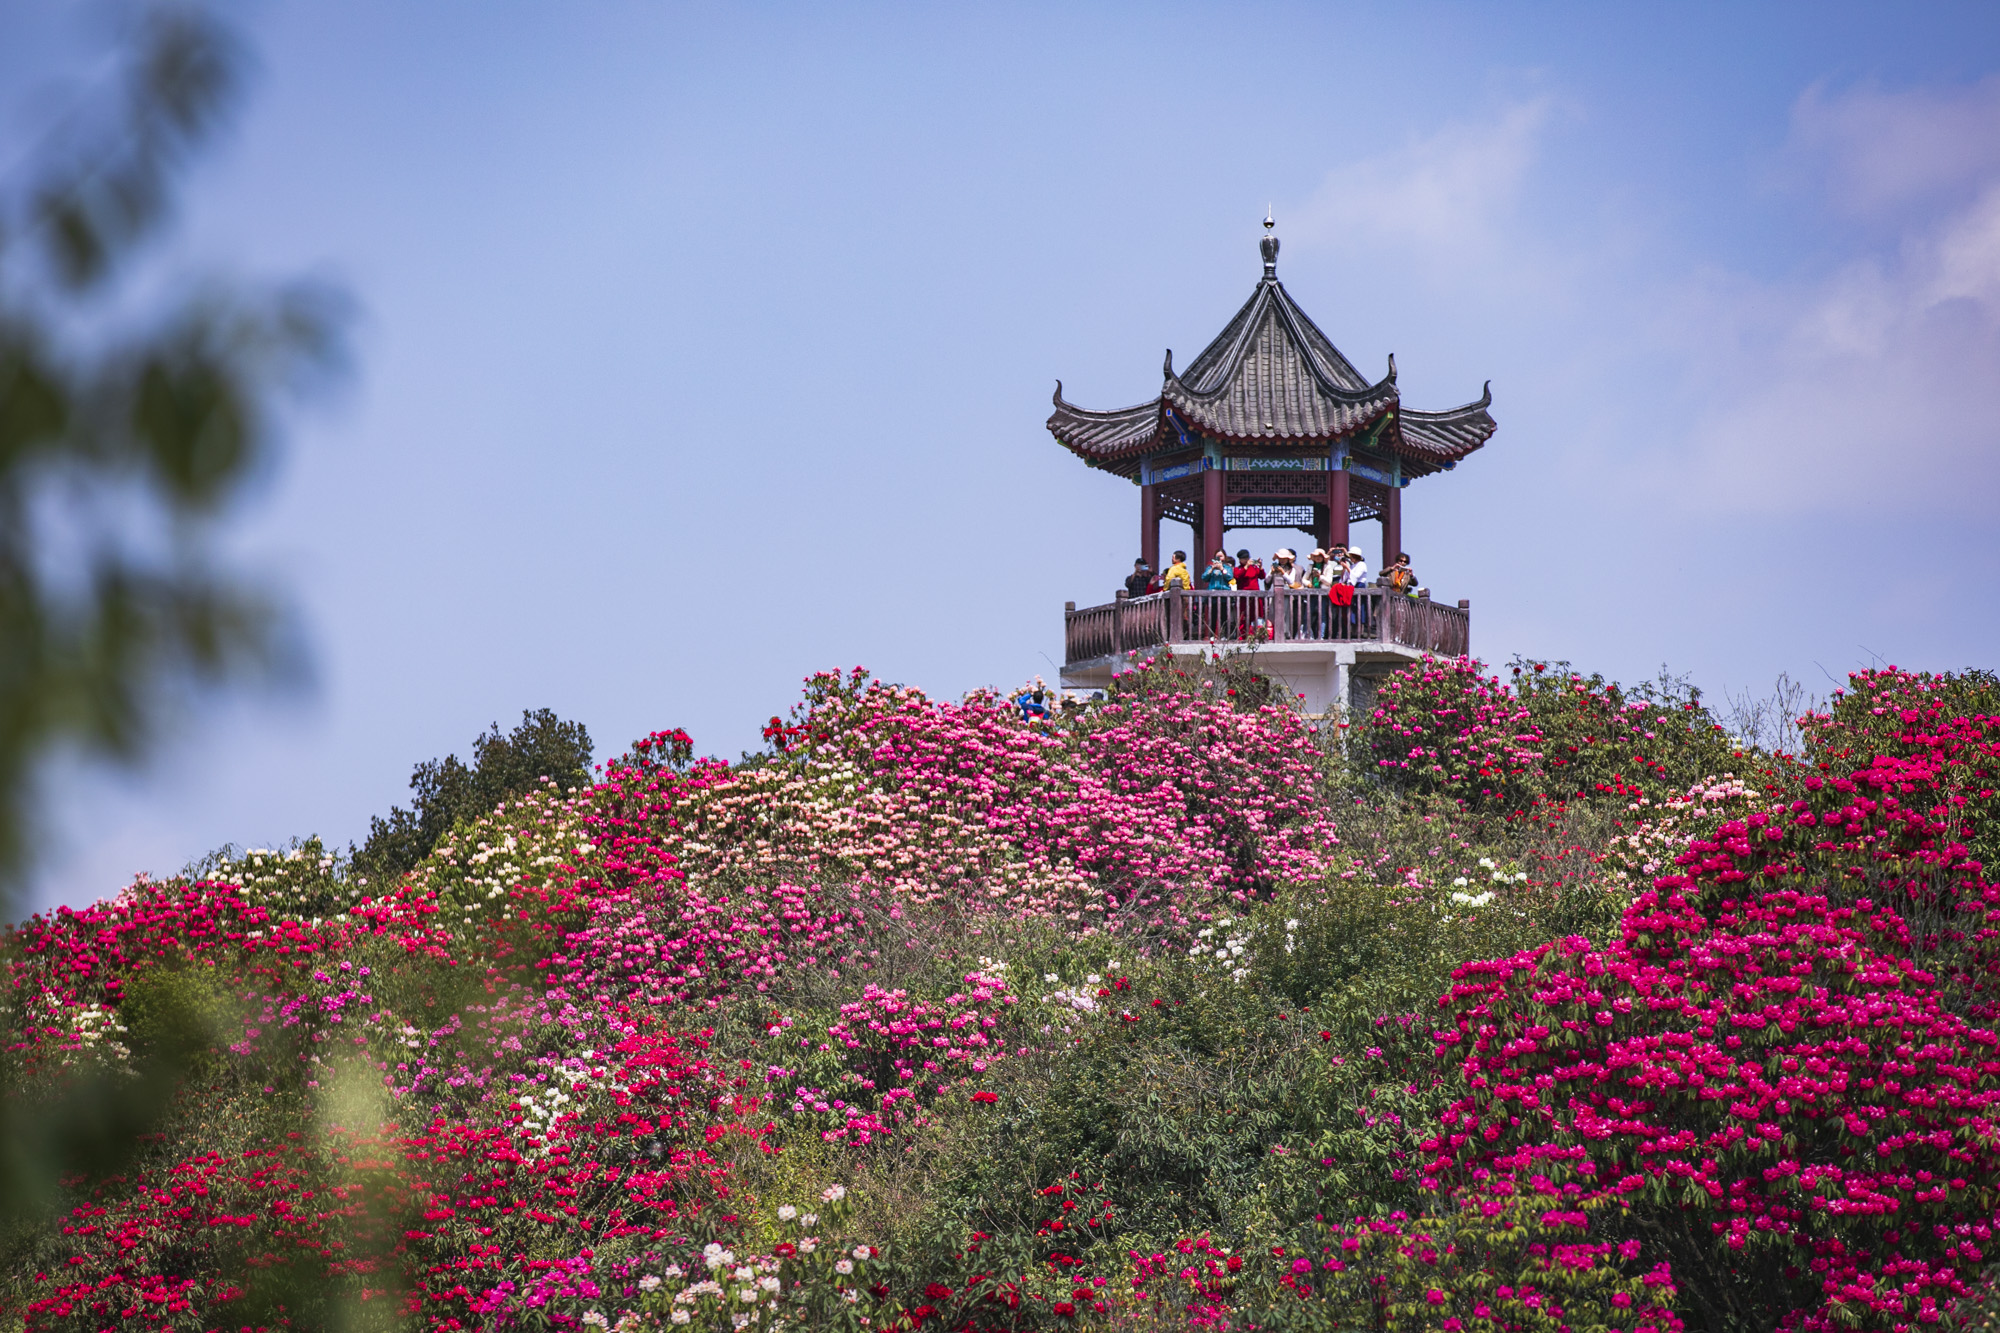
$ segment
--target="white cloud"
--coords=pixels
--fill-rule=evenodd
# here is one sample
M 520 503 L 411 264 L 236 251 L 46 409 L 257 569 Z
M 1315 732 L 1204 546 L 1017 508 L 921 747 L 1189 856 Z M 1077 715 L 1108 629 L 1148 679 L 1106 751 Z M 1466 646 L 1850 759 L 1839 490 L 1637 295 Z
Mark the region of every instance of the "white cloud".
M 1928 202 L 1991 178 L 2000 170 L 2000 75 L 1969 86 L 1888 91 L 1872 83 L 1836 93 L 1823 84 L 1809 88 L 1793 107 L 1792 144 L 1796 163 L 1820 169 L 1832 204 L 1851 215 L 1870 216 Z
M 2000 487 L 2000 78 L 1956 91 L 1809 90 L 1796 102 L 1787 170 L 1844 216 L 1868 215 L 1870 236 L 1848 235 L 1826 263 L 1778 278 L 1752 273 L 1731 254 L 1691 255 L 1653 219 L 1572 199 L 1570 227 L 1531 202 L 1563 192 L 1549 142 L 1564 104 L 1549 96 L 1505 106 L 1484 122 L 1448 125 L 1399 149 L 1337 167 L 1314 197 L 1298 229 L 1362 257 L 1361 265 L 1448 292 L 1457 318 L 1503 334 L 1495 388 L 1503 405 L 1534 395 L 1562 425 L 1551 439 L 1576 485 L 1628 487 L 1689 513 L 1869 516 L 1983 508 Z M 1797 248 L 1808 253 L 1828 244 L 1809 222 Z
M 1506 249 L 1514 239 L 1507 223 L 1520 192 L 1537 162 L 1543 134 L 1557 107 L 1553 98 L 1541 97 L 1503 107 L 1488 121 L 1449 124 L 1394 151 L 1361 160 L 1333 171 L 1306 204 L 1296 230 L 1305 238 L 1420 252 L 1431 265 L 1484 263 Z
M 1994 181 L 1986 185 L 1978 201 L 1955 217 L 1929 250 L 1927 284 L 1922 298 L 1933 306 L 1960 299 L 1975 302 L 1990 318 L 2000 306 L 2000 171 Z
M 2000 78 L 1967 87 L 1886 92 L 1872 85 L 1841 94 L 1812 87 L 1795 104 L 1790 159 L 1795 167 L 1816 172 L 1815 192 L 1837 212 L 1879 223 L 1884 232 L 1823 270 L 1784 285 L 1737 280 L 1688 305 L 1684 332 L 1693 370 L 1716 388 L 1682 443 L 1708 503 L 1727 511 L 1862 515 L 1968 512 L 1987 507 L 2000 482 L 2000 108 Z
M 1853 257 L 1830 272 L 1788 287 L 1762 289 L 1744 281 L 1688 308 L 1687 349 L 1694 372 L 1714 387 L 1682 444 L 1709 506 L 1731 511 L 1916 513 L 1988 507 L 2000 481 L 2000 179 L 1996 178 L 1966 205 L 1912 221 L 1889 254 Z

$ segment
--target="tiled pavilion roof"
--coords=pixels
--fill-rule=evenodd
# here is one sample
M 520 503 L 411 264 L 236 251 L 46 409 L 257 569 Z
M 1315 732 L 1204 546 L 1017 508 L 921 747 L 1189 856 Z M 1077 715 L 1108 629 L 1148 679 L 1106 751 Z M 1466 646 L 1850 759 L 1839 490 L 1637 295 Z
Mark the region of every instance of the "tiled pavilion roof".
M 1095 466 L 1136 477 L 1138 457 L 1196 434 L 1237 444 L 1318 449 L 1382 426 L 1377 441 L 1401 456 L 1406 475 L 1426 475 L 1458 461 L 1483 445 L 1497 427 L 1489 411 L 1490 385 L 1477 401 L 1440 413 L 1401 408 L 1393 355 L 1382 379 L 1371 383 L 1350 363 L 1296 303 L 1275 276 L 1276 237 L 1265 236 L 1265 277 L 1219 335 L 1178 375 L 1168 352 L 1161 395 L 1148 402 L 1115 411 L 1091 411 L 1068 403 L 1058 382 L 1048 428 L 1061 443 Z

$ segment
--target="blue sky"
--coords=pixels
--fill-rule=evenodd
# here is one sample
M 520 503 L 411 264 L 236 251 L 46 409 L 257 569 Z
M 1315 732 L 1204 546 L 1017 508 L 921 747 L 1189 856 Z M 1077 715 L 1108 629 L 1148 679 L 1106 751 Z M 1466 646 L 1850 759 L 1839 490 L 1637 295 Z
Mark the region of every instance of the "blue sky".
M 1135 553 L 1136 491 L 1064 454 L 1042 428 L 1057 376 L 1074 402 L 1110 408 L 1152 396 L 1165 347 L 1186 363 L 1250 292 L 1264 207 L 1276 208 L 1286 286 L 1357 365 L 1376 372 L 1393 351 L 1412 407 L 1454 406 L 1492 379 L 1499 434 L 1474 460 L 1405 494 L 1405 543 L 1438 596 L 1471 598 L 1478 654 L 1556 656 L 1629 680 L 1670 664 L 1710 689 L 1764 691 L 1782 670 L 1817 688 L 1874 659 L 1926 668 L 2000 664 L 2000 7 L 1988 5 L 1334 5 L 977 6 L 344 3 L 240 9 L 259 66 L 242 117 L 196 171 L 163 259 L 193 271 L 337 279 L 358 303 L 349 385 L 295 419 L 281 466 L 232 520 L 235 557 L 293 590 L 316 663 L 310 688 L 191 714 L 142 774 L 53 768 L 39 903 L 87 901 L 228 842 L 257 845 L 315 832 L 344 844 L 405 793 L 410 766 L 542 705 L 587 723 L 602 755 L 667 725 L 734 756 L 814 669 L 859 664 L 942 695 L 1054 673 L 1063 600 L 1104 601 Z M 0 22 L 0 159 L 12 161 L 102 63 L 111 9 L 5 1 Z

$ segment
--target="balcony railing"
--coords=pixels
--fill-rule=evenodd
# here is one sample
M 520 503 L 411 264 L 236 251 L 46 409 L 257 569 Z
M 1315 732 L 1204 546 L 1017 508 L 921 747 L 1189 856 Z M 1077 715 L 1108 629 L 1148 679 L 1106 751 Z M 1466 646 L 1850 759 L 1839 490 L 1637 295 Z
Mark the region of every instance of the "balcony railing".
M 1171 591 L 1134 598 L 1122 594 L 1111 604 L 1077 610 L 1072 602 L 1065 609 L 1066 665 L 1173 643 L 1193 642 L 1294 643 L 1387 643 L 1444 656 L 1464 655 L 1469 648 L 1469 602 L 1454 607 L 1372 586 L 1356 588 L 1352 607 L 1335 607 L 1324 590 L 1220 591 Z

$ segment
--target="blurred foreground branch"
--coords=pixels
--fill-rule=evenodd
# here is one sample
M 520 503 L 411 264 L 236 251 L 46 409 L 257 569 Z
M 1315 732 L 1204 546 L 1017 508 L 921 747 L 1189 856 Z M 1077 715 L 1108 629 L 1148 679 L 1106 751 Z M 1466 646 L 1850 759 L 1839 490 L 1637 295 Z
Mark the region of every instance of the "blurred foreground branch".
M 273 450 L 275 404 L 333 366 L 340 320 L 336 294 L 311 284 L 258 288 L 185 285 L 162 304 L 129 295 L 143 281 L 150 294 L 161 275 L 137 272 L 142 248 L 169 217 L 177 174 L 234 107 L 244 55 L 230 32 L 200 11 L 155 9 L 134 28 L 118 89 L 79 108 L 79 121 L 30 160 L 25 177 L 0 188 L 0 891 L 11 903 L 35 850 L 30 824 L 38 769 L 48 757 L 67 748 L 130 764 L 143 757 L 167 715 L 192 692 L 283 674 L 280 598 L 217 567 L 217 524 Z M 138 318 L 120 313 L 135 304 L 154 308 Z

